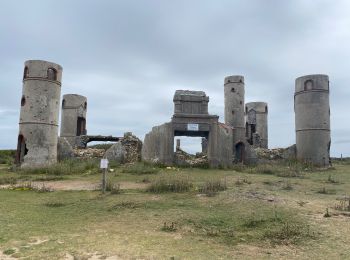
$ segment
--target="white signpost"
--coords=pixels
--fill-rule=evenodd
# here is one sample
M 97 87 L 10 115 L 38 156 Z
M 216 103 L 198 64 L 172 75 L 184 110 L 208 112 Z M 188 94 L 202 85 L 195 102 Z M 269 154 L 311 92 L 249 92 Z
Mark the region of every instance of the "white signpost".
M 102 178 L 102 193 L 105 193 L 106 189 L 106 175 L 108 167 L 108 163 L 109 163 L 108 159 L 104 159 L 106 158 L 102 159 L 101 158 L 100 164 L 100 168 L 103 169 Z
M 199 124 L 198 124 L 191 123 L 187 124 L 187 130 L 190 131 L 199 131 Z

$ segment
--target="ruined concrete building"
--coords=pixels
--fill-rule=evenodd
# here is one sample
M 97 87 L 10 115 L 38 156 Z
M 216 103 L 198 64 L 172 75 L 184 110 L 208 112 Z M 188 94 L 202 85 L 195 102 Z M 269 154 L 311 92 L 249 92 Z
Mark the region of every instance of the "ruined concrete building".
M 87 102 L 87 98 L 83 96 L 75 94 L 67 94 L 63 96 L 62 103 L 61 128 L 60 126 L 60 137 L 66 138 L 67 141 L 74 147 L 76 144 L 76 137 L 83 135 L 87 135 L 86 124 Z
M 174 95 L 174 113 L 170 122 L 154 127 L 145 137 L 144 144 L 135 136 L 130 133 L 120 137 L 93 135 L 87 135 L 86 127 L 87 97 L 75 94 L 67 94 L 63 96 L 60 138 L 58 138 L 58 122 L 60 106 L 62 67 L 54 63 L 40 60 L 30 60 L 25 62 L 16 161 L 22 167 L 43 167 L 57 162 L 57 158 L 62 159 L 74 157 L 74 150 L 85 148 L 90 141 L 113 141 L 117 143 L 110 148 L 106 154 L 113 160 L 127 163 L 141 160 L 141 154 L 144 161 L 171 165 L 180 161 L 174 154 L 174 137 L 179 136 L 202 137 L 202 153 L 194 160 L 202 163 L 207 160 L 210 167 L 228 167 L 237 162 L 258 162 L 259 156 L 265 158 L 272 157 L 268 149 L 268 105 L 264 102 L 252 102 L 245 104 L 245 88 L 244 77 L 238 75 L 226 77 L 224 81 L 225 119 L 225 124 L 219 122 L 219 116 L 209 114 L 208 109 L 209 97 L 202 91 L 177 90 Z M 296 145 L 278 151 L 278 157 L 295 157 L 300 160 L 310 162 L 318 166 L 328 166 L 330 162 L 330 147 L 331 143 L 330 132 L 329 80 L 327 75 L 307 75 L 296 79 L 294 100 L 296 137 Z M 182 157 L 187 156 L 180 148 L 180 143 L 177 143 L 177 149 Z
M 319 166 L 328 166 L 330 161 L 330 148 L 331 144 L 330 129 L 330 117 L 329 94 L 329 79 L 327 75 L 308 75 L 297 78 L 295 82 L 295 93 L 294 98 L 296 142 L 297 159 L 309 162 Z
M 268 107 L 267 103 L 263 102 L 250 102 L 245 104 L 245 117 L 246 125 L 245 129 L 246 133 L 245 135 L 249 144 L 255 146 L 253 147 L 258 147 L 268 149 Z
M 61 87 L 62 69 L 60 65 L 50 62 L 38 60 L 30 60 L 25 62 L 23 78 L 23 86 L 21 104 L 18 141 L 16 158 L 16 162 L 23 167 L 37 167 L 46 166 L 57 162 L 58 123 L 59 116 Z
M 221 166 L 226 167 L 232 165 L 232 146 L 226 144 L 233 144 L 233 128 L 219 123 L 217 115 L 209 115 L 208 108 L 209 97 L 202 91 L 177 90 L 173 98 L 174 104 L 174 114 L 171 121 L 162 125 L 153 127 L 151 132 L 146 134 L 142 150 L 142 156 L 143 160 L 155 163 L 160 163 L 170 165 L 174 164 L 174 136 L 183 136 L 202 137 L 207 139 L 207 153 L 209 165 L 213 167 Z

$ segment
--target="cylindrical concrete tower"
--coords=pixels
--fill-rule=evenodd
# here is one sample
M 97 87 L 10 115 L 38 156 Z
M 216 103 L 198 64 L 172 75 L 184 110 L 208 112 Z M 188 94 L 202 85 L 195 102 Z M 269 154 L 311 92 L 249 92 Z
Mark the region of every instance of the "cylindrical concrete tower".
M 296 140 L 297 158 L 300 160 L 307 161 L 319 166 L 328 166 L 330 158 L 330 147 L 331 143 L 330 130 L 330 117 L 329 94 L 329 79 L 327 75 L 307 75 L 296 79 L 294 101 L 296 133 Z
M 250 102 L 245 105 L 246 123 L 246 137 L 249 143 L 252 145 L 263 148 L 268 148 L 268 107 L 267 103 L 263 102 Z M 260 138 L 255 138 L 258 136 Z
M 75 137 L 87 134 L 86 127 L 87 98 L 83 96 L 75 94 L 67 94 L 63 96 L 62 103 L 61 127 L 60 130 L 60 137 L 65 137 L 68 141 L 73 147 L 75 144 Z
M 224 81 L 224 89 L 225 111 L 225 124 L 234 127 L 234 143 L 243 142 L 245 139 L 245 134 L 244 105 L 245 101 L 244 98 L 245 94 L 244 81 L 244 76 L 227 76 Z
M 48 165 L 57 162 L 58 123 L 59 116 L 61 87 L 62 67 L 57 64 L 45 61 L 37 60 L 30 60 L 25 62 L 21 103 L 18 143 L 16 161 L 23 167 L 39 167 Z

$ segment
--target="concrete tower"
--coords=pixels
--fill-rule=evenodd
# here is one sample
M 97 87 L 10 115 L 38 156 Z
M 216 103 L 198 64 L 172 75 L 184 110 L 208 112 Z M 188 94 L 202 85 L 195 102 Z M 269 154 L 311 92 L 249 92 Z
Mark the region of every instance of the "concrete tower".
M 246 123 L 246 137 L 249 143 L 254 146 L 264 148 L 268 148 L 268 107 L 267 103 L 263 102 L 250 102 L 245 105 Z
M 225 111 L 225 124 L 230 126 L 234 128 L 233 135 L 233 143 L 235 158 L 236 162 L 241 162 L 245 161 L 245 133 L 244 102 L 245 104 L 244 97 L 245 93 L 244 82 L 244 76 L 227 76 L 224 81 L 224 89 Z
M 331 140 L 330 133 L 330 117 L 329 94 L 329 79 L 327 75 L 307 75 L 296 79 L 294 101 L 296 133 L 296 139 L 297 159 L 310 162 L 319 166 L 329 166 Z
M 16 160 L 22 167 L 39 167 L 49 165 L 57 162 L 58 123 L 60 103 L 62 68 L 60 65 L 46 61 L 36 60 L 30 60 L 25 62 L 23 81 L 23 88 L 22 92 L 17 151 Z
M 86 126 L 87 99 L 87 98 L 83 96 L 75 94 L 67 94 L 63 96 L 62 105 L 61 125 L 60 132 L 60 137 L 65 137 L 69 143 L 73 146 L 75 146 L 75 137 L 82 135 L 87 135 Z

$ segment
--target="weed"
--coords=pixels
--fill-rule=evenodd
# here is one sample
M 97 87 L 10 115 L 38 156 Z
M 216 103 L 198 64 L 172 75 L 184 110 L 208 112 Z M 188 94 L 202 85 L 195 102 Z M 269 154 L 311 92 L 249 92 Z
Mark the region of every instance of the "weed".
M 150 192 L 158 193 L 169 192 L 185 192 L 190 190 L 193 186 L 192 182 L 190 182 L 189 178 L 184 177 L 180 175 L 165 175 L 159 177 L 153 181 L 151 183 L 148 189 L 146 189 Z
M 58 163 L 46 167 L 38 168 L 15 169 L 21 174 L 28 175 L 35 174 L 58 175 L 69 175 L 87 173 L 91 174 L 96 173 L 98 173 L 99 170 L 98 165 L 99 165 L 97 160 L 92 160 L 68 159 L 70 160 L 65 160 Z
M 174 222 L 170 222 L 172 223 L 168 225 L 165 221 L 161 229 L 161 230 L 167 232 L 175 232 L 177 229 Z
M 255 167 L 255 171 L 258 173 L 265 174 L 269 174 L 273 175 L 277 173 L 275 168 L 271 165 L 263 164 L 265 165 L 257 165 L 259 166 Z
M 16 250 L 12 248 L 10 248 L 5 250 L 4 249 L 3 254 L 7 255 L 11 255 L 17 252 L 16 251 Z
M 65 204 L 61 202 L 48 202 L 44 204 L 45 206 L 54 208 L 58 207 L 62 207 L 66 205 Z
M 14 177 L 4 177 L 0 178 L 0 185 L 9 184 L 13 185 L 17 183 L 17 179 Z
M 305 201 L 300 200 L 300 201 L 295 202 L 300 206 L 302 207 L 308 203 L 309 202 Z
M 226 178 L 224 181 L 220 180 L 212 180 L 208 181 L 199 187 L 199 192 L 202 193 L 206 194 L 208 196 L 214 196 L 217 192 L 226 190 L 227 189 Z
M 334 179 L 332 175 L 330 174 L 329 173 L 327 181 L 328 183 L 337 184 L 339 183 L 339 181 Z
M 330 214 L 328 208 L 326 208 L 326 213 L 324 215 L 325 218 L 328 218 L 332 216 Z
M 350 197 L 345 196 L 345 197 L 337 199 L 339 200 L 339 203 L 334 206 L 335 209 L 341 211 L 350 211 Z
M 145 163 L 141 162 L 143 163 L 137 163 L 130 165 L 126 166 L 122 171 L 123 173 L 127 173 L 140 175 L 145 174 L 153 174 L 158 173 L 160 169 L 149 164 Z
M 251 184 L 251 180 L 250 182 L 247 178 L 243 178 L 239 177 L 238 178 L 235 182 L 235 185 L 239 186 L 245 184 Z
M 321 189 L 317 190 L 317 193 L 322 194 L 335 194 L 336 192 L 335 190 L 331 189 L 326 189 L 326 187 L 322 187 Z
M 283 190 L 292 190 L 293 188 L 293 187 L 290 181 L 288 180 L 286 181 L 285 181 L 282 187 Z
M 110 208 L 110 210 L 123 209 L 132 209 L 139 208 L 140 206 L 140 205 L 134 202 L 133 202 L 125 201 L 127 202 L 122 202 L 115 205 Z
M 106 184 L 106 191 L 112 192 L 110 193 L 113 194 L 120 194 L 122 190 L 121 191 L 120 184 L 118 183 L 112 183 L 112 182 L 108 180 Z
M 275 229 L 270 229 L 265 231 L 263 236 L 267 239 L 271 240 L 272 243 L 279 244 L 295 244 L 301 240 L 307 238 L 314 238 L 314 234 L 311 233 L 310 230 L 309 226 L 304 224 L 298 223 L 294 223 L 286 222 L 281 226 L 279 226 Z
M 234 164 L 232 167 L 233 170 L 237 172 L 244 172 L 247 168 L 248 167 L 243 164 L 239 163 L 240 164 Z

